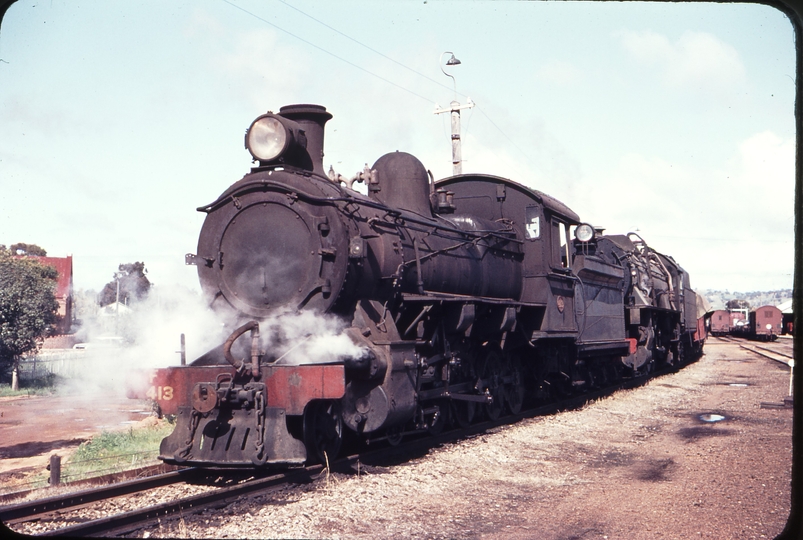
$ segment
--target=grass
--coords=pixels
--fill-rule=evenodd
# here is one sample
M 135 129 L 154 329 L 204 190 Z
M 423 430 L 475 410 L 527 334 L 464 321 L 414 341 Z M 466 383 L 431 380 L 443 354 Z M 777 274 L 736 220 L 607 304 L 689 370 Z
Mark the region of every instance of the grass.
M 12 391 L 10 383 L 0 383 L 0 397 L 9 397 L 31 395 L 50 395 L 56 393 L 56 386 L 58 383 L 58 375 L 50 373 L 33 379 L 23 379 L 19 381 L 19 391 Z
M 157 457 L 161 440 L 173 431 L 175 424 L 165 420 L 158 420 L 153 425 L 114 432 L 104 432 L 81 444 L 61 465 L 61 482 L 66 483 L 160 463 Z M 48 486 L 50 472 L 42 470 L 23 478 L 8 481 L 3 487 L 3 492 L 44 488 Z M 46 495 L 31 495 L 35 498 L 51 495 L 50 488 Z
M 156 463 L 161 440 L 172 432 L 175 425 L 163 420 L 152 426 L 122 431 L 104 432 L 81 444 L 66 462 L 62 464 L 62 481 L 73 481 L 79 478 L 83 478 L 116 472 Z

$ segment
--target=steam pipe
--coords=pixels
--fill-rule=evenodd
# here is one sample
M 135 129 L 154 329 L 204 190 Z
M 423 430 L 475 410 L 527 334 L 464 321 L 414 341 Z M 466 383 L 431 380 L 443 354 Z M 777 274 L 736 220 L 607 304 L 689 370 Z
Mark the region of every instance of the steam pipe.
M 417 275 L 417 285 L 419 294 L 424 294 L 424 286 L 423 277 L 421 271 L 421 259 L 419 253 L 418 242 L 417 238 L 413 238 L 413 246 L 414 250 L 416 267 Z
M 254 321 L 251 322 L 255 325 L 251 332 L 251 355 L 252 377 L 257 378 L 260 372 L 259 357 L 259 325 Z
M 252 331 L 251 362 L 251 366 L 252 376 L 257 377 L 259 374 L 259 323 L 256 321 L 250 321 L 235 330 L 226 340 L 223 347 L 223 354 L 227 361 L 239 372 L 245 365 L 245 361 L 238 362 L 231 354 L 231 348 L 234 342 L 241 336 L 250 330 Z

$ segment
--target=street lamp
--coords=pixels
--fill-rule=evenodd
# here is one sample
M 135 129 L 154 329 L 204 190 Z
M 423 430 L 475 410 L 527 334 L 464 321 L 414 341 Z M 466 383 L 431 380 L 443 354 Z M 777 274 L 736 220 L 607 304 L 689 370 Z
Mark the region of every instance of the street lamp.
M 456 82 L 455 78 L 444 69 L 443 57 L 448 54 L 451 55 L 444 65 L 449 66 L 461 65 L 461 61 L 457 59 L 451 51 L 445 51 L 440 57 L 439 62 L 442 72 L 453 80 L 454 96 L 454 100 L 450 103 L 450 107 L 441 109 L 437 104 L 434 113 L 439 114 L 446 112 L 451 112 L 451 128 L 453 175 L 457 175 L 462 174 L 461 143 L 460 128 L 460 110 L 466 108 L 472 108 L 474 104 L 469 97 L 466 105 L 462 105 L 457 101 Z
M 454 90 L 454 99 L 457 100 L 456 85 L 456 81 L 453 75 L 447 73 L 444 67 L 443 58 L 446 54 L 450 54 L 451 56 L 447 61 L 445 65 L 448 66 L 453 66 L 461 64 L 461 61 L 455 57 L 453 53 L 448 51 L 442 53 L 439 64 L 443 73 L 448 77 L 452 78 L 453 82 Z

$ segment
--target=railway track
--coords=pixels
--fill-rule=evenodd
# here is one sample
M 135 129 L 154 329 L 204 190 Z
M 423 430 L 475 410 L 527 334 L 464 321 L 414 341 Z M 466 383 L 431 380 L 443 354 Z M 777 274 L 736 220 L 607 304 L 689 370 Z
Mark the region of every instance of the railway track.
M 785 345 L 779 344 L 773 347 L 744 342 L 744 340 L 731 337 L 718 337 L 717 339 L 724 342 L 738 344 L 740 348 L 744 349 L 769 359 L 791 367 L 793 364 L 794 355 L 790 352 L 786 352 L 785 349 L 792 350 Z
M 6 526 L 35 521 L 68 524 L 38 534 L 44 536 L 62 536 L 79 537 L 102 536 L 107 537 L 129 533 L 171 515 L 193 513 L 209 508 L 221 508 L 245 496 L 262 495 L 284 489 L 289 485 L 310 483 L 331 471 L 355 474 L 361 465 L 378 466 L 389 465 L 411 459 L 434 447 L 467 438 L 520 420 L 578 408 L 589 402 L 611 394 L 617 390 L 637 388 L 653 378 L 644 376 L 622 381 L 614 385 L 546 404 L 494 420 L 487 420 L 427 437 L 415 437 L 425 432 L 407 432 L 405 441 L 395 446 L 368 447 L 357 453 L 333 461 L 328 468 L 320 464 L 273 474 L 266 473 L 238 484 L 214 489 L 204 493 L 183 497 L 138 509 L 116 513 L 97 519 L 88 519 L 80 513 L 92 504 L 182 482 L 197 481 L 200 475 L 212 472 L 220 478 L 221 471 L 201 471 L 197 469 L 187 469 L 104 487 L 0 508 L 0 519 Z M 657 373 L 658 375 L 675 371 L 669 368 Z
M 185 469 L 117 483 L 109 485 L 36 500 L 8 505 L 0 507 L 0 521 L 7 524 L 34 518 L 40 518 L 57 512 L 80 507 L 91 503 L 176 483 L 187 481 L 188 478 L 197 474 L 197 469 Z

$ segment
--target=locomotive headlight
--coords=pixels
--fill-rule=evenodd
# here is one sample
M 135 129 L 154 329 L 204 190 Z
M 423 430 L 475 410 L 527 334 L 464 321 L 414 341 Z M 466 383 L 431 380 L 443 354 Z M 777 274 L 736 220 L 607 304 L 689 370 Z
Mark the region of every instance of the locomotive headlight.
M 575 238 L 579 241 L 585 243 L 591 241 L 595 236 L 594 229 L 591 225 L 583 223 L 577 226 L 575 232 Z
M 271 161 L 283 154 L 289 145 L 292 136 L 289 130 L 280 119 L 273 115 L 264 115 L 256 119 L 249 128 L 246 135 L 246 147 L 254 158 L 261 161 Z

